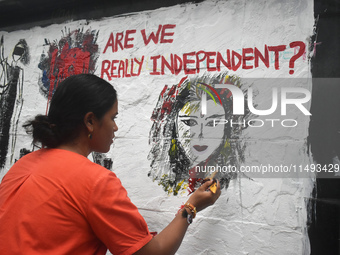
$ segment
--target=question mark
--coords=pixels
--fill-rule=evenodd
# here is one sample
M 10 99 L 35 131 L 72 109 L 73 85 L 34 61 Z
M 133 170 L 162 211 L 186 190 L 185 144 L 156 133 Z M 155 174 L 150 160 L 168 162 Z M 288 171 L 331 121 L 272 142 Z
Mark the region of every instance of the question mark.
M 294 68 L 294 64 L 296 60 L 297 59 L 302 56 L 305 51 L 305 47 L 306 47 L 304 42 L 300 41 L 296 41 L 291 43 L 290 44 L 290 48 L 299 47 L 299 49 L 298 53 L 293 56 L 290 60 L 289 62 L 289 66 L 290 68 Z M 290 70 L 289 73 L 290 75 L 294 74 L 294 70 Z

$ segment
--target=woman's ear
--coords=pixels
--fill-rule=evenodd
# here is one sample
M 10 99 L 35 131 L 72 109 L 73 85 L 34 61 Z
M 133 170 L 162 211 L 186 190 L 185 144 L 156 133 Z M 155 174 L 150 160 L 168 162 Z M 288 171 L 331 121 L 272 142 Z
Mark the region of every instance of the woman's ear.
M 89 133 L 92 133 L 94 129 L 94 124 L 96 120 L 96 118 L 93 112 L 89 112 L 85 114 L 84 119 L 84 123 Z

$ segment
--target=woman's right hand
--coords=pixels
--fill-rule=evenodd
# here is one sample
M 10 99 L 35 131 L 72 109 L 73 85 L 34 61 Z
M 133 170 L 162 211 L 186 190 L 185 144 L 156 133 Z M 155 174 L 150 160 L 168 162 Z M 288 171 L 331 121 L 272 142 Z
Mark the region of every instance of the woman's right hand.
M 192 193 L 192 194 L 187 202 L 191 204 L 196 207 L 197 212 L 198 212 L 204 209 L 209 206 L 213 205 L 215 202 L 219 197 L 221 193 L 221 189 L 219 181 L 215 180 L 217 185 L 216 191 L 215 193 L 210 190 L 209 187 L 210 186 L 214 183 L 214 180 L 209 180 L 201 185 L 196 191 Z
M 164 255 L 171 254 L 175 254 L 182 241 L 182 240 L 189 225 L 188 224 L 187 219 L 182 217 L 182 214 L 178 214 L 175 218 L 166 228 L 153 238 L 151 239 L 152 240 L 135 253 L 141 255 L 160 254 Z M 213 181 L 208 181 L 204 183 L 192 194 L 187 202 L 195 206 L 197 211 L 200 211 L 209 206 L 215 203 L 221 193 L 220 183 L 217 181 L 217 185 L 215 193 L 209 190 L 209 186 L 213 184 Z

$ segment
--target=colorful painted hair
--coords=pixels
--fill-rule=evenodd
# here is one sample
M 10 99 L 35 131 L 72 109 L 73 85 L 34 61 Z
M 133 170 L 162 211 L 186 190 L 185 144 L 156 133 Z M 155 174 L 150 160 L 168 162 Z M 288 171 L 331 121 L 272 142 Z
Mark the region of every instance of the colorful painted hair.
M 188 189 L 189 193 L 195 190 L 202 180 L 201 176 L 194 175 L 194 167 L 190 158 L 186 150 L 179 141 L 179 136 L 177 119 L 180 111 L 191 102 L 198 102 L 194 105 L 200 106 L 202 93 L 205 92 L 207 96 L 207 100 L 213 100 L 214 102 L 222 105 L 225 113 L 225 119 L 232 119 L 234 123 L 240 123 L 249 117 L 249 112 L 246 107 L 245 115 L 232 115 L 232 93 L 227 89 L 214 88 L 216 84 L 231 84 L 242 89 L 239 77 L 231 76 L 226 73 L 221 73 L 216 75 L 207 74 L 193 79 L 185 77 L 176 85 L 170 87 L 166 85 L 163 89 L 160 95 L 151 117 L 153 124 L 149 136 L 149 142 L 152 146 L 148 157 L 151 162 L 151 168 L 149 175 L 153 180 L 157 180 L 163 187 L 166 192 L 176 195 L 181 191 Z M 245 126 L 236 126 L 224 125 L 224 133 L 222 141 L 214 152 L 205 160 L 199 163 L 201 167 L 214 165 L 227 166 L 232 165 L 238 169 L 239 163 L 244 161 L 244 152 L 245 146 L 240 136 Z M 238 174 L 228 172 L 224 173 L 220 172 L 216 175 L 223 187 L 228 187 L 230 179 L 235 178 Z M 193 110 L 187 107 L 188 111 Z

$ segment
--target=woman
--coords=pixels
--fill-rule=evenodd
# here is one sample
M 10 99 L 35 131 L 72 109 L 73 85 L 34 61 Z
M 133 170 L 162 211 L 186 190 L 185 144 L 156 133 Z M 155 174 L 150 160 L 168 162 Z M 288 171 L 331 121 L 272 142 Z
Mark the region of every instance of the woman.
M 40 142 L 45 147 L 27 155 L 14 164 L 4 178 L 0 186 L 0 254 L 105 254 L 108 248 L 113 254 L 175 254 L 190 223 L 197 212 L 214 203 L 220 195 L 219 183 L 216 194 L 207 189 L 214 181 L 208 181 L 189 197 L 188 204 L 182 207 L 172 222 L 160 233 L 153 238 L 150 233 L 144 220 L 127 196 L 127 193 L 114 173 L 88 160 L 87 156 L 94 151 L 104 153 L 108 151 L 118 129 L 115 120 L 118 114 L 118 103 L 115 89 L 108 83 L 94 75 L 82 74 L 67 78 L 59 85 L 51 101 L 48 116 L 39 115 L 25 126 L 33 135 L 34 143 Z
M 167 192 L 176 195 L 181 191 L 188 189 L 189 193 L 194 191 L 205 177 L 211 174 L 206 170 L 210 167 L 226 167 L 215 176 L 221 182 L 221 186 L 227 188 L 230 180 L 238 175 L 235 171 L 227 171 L 227 166 L 233 166 L 232 170 L 238 169 L 239 163 L 243 161 L 243 152 L 245 148 L 239 137 L 246 125 L 230 125 L 231 120 L 235 123 L 243 123 L 249 116 L 249 111 L 246 106 L 245 115 L 233 115 L 232 111 L 233 103 L 231 93 L 226 89 L 215 88 L 215 84 L 224 84 L 233 85 L 242 88 L 239 78 L 235 76 L 230 76 L 226 72 L 213 75 L 209 74 L 200 77 L 183 79 L 180 83 L 171 87 L 165 86 L 161 93 L 151 118 L 154 122 L 150 132 L 150 142 L 152 146 L 149 156 L 151 163 L 151 170 L 149 174 L 154 180 L 158 180 Z M 206 100 L 206 112 L 202 115 L 202 100 Z

